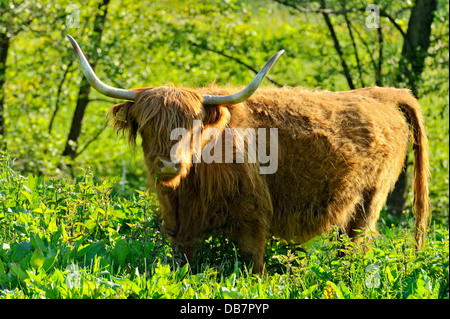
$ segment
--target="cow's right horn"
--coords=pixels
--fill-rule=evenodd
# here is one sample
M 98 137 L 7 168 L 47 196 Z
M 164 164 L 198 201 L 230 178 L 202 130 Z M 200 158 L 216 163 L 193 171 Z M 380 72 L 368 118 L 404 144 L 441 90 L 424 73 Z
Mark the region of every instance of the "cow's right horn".
M 111 97 L 116 98 L 130 100 L 134 100 L 136 97 L 136 92 L 129 90 L 120 89 L 112 87 L 104 83 L 97 77 L 84 55 L 82 51 L 75 40 L 69 35 L 67 36 L 71 43 L 74 48 L 79 60 L 84 74 L 90 85 L 101 94 Z

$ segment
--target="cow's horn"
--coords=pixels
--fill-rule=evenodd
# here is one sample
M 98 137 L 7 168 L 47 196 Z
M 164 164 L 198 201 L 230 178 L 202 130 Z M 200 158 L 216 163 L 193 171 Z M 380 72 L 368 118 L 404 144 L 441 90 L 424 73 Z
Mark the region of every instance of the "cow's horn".
M 134 100 L 136 96 L 136 92 L 129 90 L 120 89 L 112 87 L 104 83 L 98 78 L 89 64 L 83 53 L 75 40 L 69 35 L 67 35 L 77 55 L 81 65 L 83 72 L 91 86 L 100 93 L 107 96 L 121 99 Z
M 236 104 L 244 101 L 248 99 L 258 88 L 262 82 L 264 78 L 270 69 L 277 60 L 285 51 L 281 50 L 272 57 L 265 65 L 246 88 L 241 91 L 237 93 L 232 95 L 222 96 L 203 95 L 205 105 L 231 104 Z

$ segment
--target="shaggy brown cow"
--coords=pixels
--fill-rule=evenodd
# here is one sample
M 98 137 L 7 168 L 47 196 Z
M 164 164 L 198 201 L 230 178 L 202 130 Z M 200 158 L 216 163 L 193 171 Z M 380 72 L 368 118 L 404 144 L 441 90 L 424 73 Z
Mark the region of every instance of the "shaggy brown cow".
M 110 87 L 98 80 L 75 42 L 71 39 L 84 71 L 92 86 L 105 95 L 132 100 L 113 106 L 110 110 L 115 128 L 128 132 L 130 141 L 134 143 L 138 132 L 141 136 L 146 165 L 156 189 L 161 206 L 163 226 L 173 243 L 189 260 L 192 256 L 197 243 L 211 233 L 221 231 L 237 243 L 241 253 L 253 262 L 255 272 L 264 271 L 263 258 L 266 238 L 271 235 L 288 241 L 305 242 L 337 225 L 352 238 L 358 231 L 375 232 L 380 212 L 402 169 L 411 136 L 404 110 L 410 118 L 413 130 L 413 145 L 415 161 L 413 186 L 415 197 L 416 239 L 418 247 L 422 245 L 426 231 L 429 206 L 428 191 L 428 146 L 420 106 L 409 90 L 403 89 L 372 87 L 345 92 L 312 91 L 301 88 L 262 88 L 255 92 L 268 70 L 281 53 L 272 58 L 255 80 L 241 92 L 230 96 L 237 88 L 212 86 L 195 90 L 186 88 L 163 87 L 123 90 Z M 259 172 L 260 163 L 246 160 L 242 163 L 192 163 L 192 152 L 184 156 L 180 164 L 170 161 L 171 149 L 178 140 L 170 140 L 170 134 L 174 128 L 181 127 L 192 133 L 194 120 L 201 121 L 203 128 L 217 128 L 222 132 L 227 128 L 278 128 L 278 169 L 275 173 L 263 175 Z M 234 145 L 235 156 L 238 151 L 249 152 L 247 148 L 238 150 L 237 141 Z M 224 134 L 219 134 L 214 141 L 222 140 Z

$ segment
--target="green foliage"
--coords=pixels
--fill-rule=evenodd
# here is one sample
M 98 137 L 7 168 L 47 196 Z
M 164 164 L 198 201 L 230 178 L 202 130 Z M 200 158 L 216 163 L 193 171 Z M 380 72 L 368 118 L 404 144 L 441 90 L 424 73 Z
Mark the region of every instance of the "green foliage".
M 235 247 L 224 239 L 208 239 L 201 246 L 199 256 L 192 264 L 178 265 L 172 255 L 172 250 L 161 236 L 155 198 L 141 192 L 127 200 L 111 194 L 114 181 L 108 178 L 95 183 L 91 171 L 87 170 L 73 181 L 59 179 L 20 175 L 11 169 L 12 160 L 3 154 L 0 161 L 0 298 L 252 298 L 449 298 L 449 230 L 433 224 L 425 249 L 415 253 L 410 228 L 381 226 L 381 236 L 372 243 L 365 243 L 371 249 L 366 253 L 362 252 L 364 245 L 356 245 L 346 237 L 336 240 L 336 231 L 310 242 L 304 247 L 285 246 L 276 240 L 268 244 L 265 260 L 269 274 L 262 277 L 251 275 L 248 266 L 241 262 Z M 337 257 L 337 251 L 345 246 L 345 257 Z

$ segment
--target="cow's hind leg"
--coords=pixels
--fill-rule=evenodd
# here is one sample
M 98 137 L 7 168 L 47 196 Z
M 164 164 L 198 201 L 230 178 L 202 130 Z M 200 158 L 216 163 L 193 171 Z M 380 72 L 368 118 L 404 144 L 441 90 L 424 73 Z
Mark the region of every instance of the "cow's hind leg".
M 377 235 L 377 223 L 381 211 L 387 199 L 389 189 L 386 187 L 382 187 L 376 188 L 367 189 L 364 193 L 361 202 L 357 203 L 355 209 L 355 213 L 346 227 L 345 231 L 352 241 L 357 243 L 372 242 L 373 238 Z M 364 246 L 365 251 L 368 246 Z

